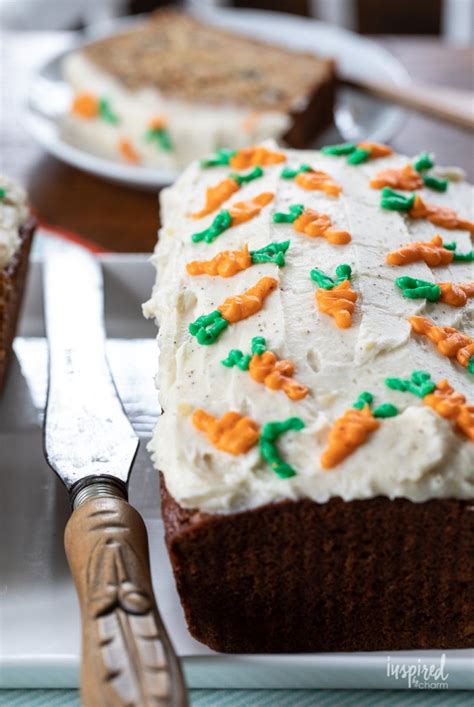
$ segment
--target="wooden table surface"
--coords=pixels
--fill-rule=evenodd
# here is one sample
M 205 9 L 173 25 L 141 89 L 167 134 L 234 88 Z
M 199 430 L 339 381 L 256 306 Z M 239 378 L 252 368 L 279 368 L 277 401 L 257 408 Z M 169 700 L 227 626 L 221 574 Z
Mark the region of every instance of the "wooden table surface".
M 0 135 L 0 171 L 18 179 L 28 188 L 33 207 L 41 219 L 47 224 L 70 231 L 99 244 L 108 250 L 143 252 L 151 251 L 156 241 L 156 232 L 159 225 L 157 194 L 137 191 L 102 180 L 68 166 L 49 156 L 33 142 L 21 125 L 21 103 L 30 71 L 47 58 L 66 46 L 70 39 L 68 33 L 8 33 L 2 40 L 2 57 Z M 473 74 L 474 52 L 471 48 L 460 48 L 444 45 L 439 39 L 383 37 L 377 39 L 400 59 L 414 79 L 461 89 L 473 89 Z M 439 164 L 463 166 L 471 180 L 474 176 L 473 143 L 471 134 L 418 115 L 407 114 L 406 122 L 392 141 L 394 148 L 400 152 L 413 155 L 423 150 L 435 152 Z

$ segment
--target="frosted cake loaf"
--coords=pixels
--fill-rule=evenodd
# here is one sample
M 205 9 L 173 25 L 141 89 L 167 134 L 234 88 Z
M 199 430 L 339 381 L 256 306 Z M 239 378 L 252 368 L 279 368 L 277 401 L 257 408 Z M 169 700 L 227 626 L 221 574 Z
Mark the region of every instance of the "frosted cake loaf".
M 155 464 L 163 473 L 163 509 L 168 545 L 182 602 L 192 634 L 218 650 L 242 651 L 331 650 L 366 650 L 469 645 L 468 620 L 473 610 L 467 579 L 473 563 L 455 572 L 472 539 L 474 471 L 473 191 L 457 170 L 437 168 L 430 154 L 411 158 L 394 154 L 386 146 L 370 144 L 330 146 L 317 153 L 283 150 L 269 144 L 221 156 L 221 163 L 211 157 L 189 167 L 173 186 L 161 193 L 162 227 L 154 261 L 158 270 L 157 283 L 144 312 L 159 322 L 160 365 L 157 380 L 163 413 L 150 446 Z M 434 616 L 435 608 L 423 586 L 438 582 L 457 615 Z M 348 602 L 345 630 L 335 630 L 333 594 Z M 273 620 L 279 591 L 287 597 L 285 630 Z M 414 621 L 415 611 L 425 612 L 426 622 Z M 336 535 L 346 539 L 332 552 Z M 431 572 L 444 561 L 449 569 Z M 402 608 L 396 611 L 394 591 Z

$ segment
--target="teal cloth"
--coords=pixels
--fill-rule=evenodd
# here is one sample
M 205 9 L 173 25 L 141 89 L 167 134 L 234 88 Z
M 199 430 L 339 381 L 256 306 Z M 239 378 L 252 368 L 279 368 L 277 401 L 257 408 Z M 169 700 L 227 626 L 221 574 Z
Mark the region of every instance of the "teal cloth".
M 417 690 L 398 690 L 386 691 L 364 690 L 191 690 L 191 707 L 341 707 L 361 706 L 366 707 L 404 707 L 414 705 L 425 705 L 429 707 L 471 707 L 474 703 L 474 693 L 467 691 L 452 691 L 446 690 L 424 692 Z M 0 690 L 0 707 L 80 707 L 79 695 L 77 690 Z

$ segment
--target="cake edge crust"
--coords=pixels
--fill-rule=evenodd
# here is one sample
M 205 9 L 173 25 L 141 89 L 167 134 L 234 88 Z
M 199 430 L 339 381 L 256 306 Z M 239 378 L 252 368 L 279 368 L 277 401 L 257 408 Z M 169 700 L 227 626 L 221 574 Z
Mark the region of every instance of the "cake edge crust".
M 29 216 L 28 220 L 20 227 L 19 232 L 21 242 L 13 257 L 3 270 L 0 270 L 0 393 L 5 383 L 8 367 L 11 356 L 13 342 L 15 335 L 23 298 L 29 262 L 29 255 L 33 237 L 37 224 L 33 217 Z
M 471 648 L 474 643 L 474 600 L 470 588 L 474 582 L 474 566 L 467 558 L 474 556 L 474 502 L 454 499 L 435 499 L 422 503 L 384 497 L 346 502 L 336 497 L 321 505 L 309 499 L 287 500 L 232 514 L 213 514 L 182 508 L 170 494 L 161 474 L 161 503 L 167 548 L 188 627 L 193 637 L 219 652 L 246 653 L 276 653 Z

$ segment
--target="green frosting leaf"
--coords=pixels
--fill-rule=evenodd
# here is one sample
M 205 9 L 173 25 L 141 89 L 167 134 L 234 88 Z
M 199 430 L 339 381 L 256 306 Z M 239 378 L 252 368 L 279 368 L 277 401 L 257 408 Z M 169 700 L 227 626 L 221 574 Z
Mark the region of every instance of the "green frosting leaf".
M 221 363 L 225 366 L 231 368 L 236 365 L 241 371 L 246 371 L 248 370 L 251 357 L 250 355 L 244 355 L 242 351 L 237 349 L 231 349 L 226 359 L 222 360 Z
M 406 212 L 410 211 L 414 204 L 416 196 L 414 193 L 409 197 L 396 192 L 388 187 L 384 187 L 382 190 L 381 206 L 385 209 Z
M 356 144 L 350 143 L 341 143 L 343 144 L 338 144 L 322 147 L 321 152 L 328 155 L 336 156 L 340 156 L 349 155 L 354 152 L 357 148 Z
M 226 165 L 230 163 L 231 158 L 235 155 L 237 151 L 232 149 L 224 148 L 219 148 L 214 155 L 212 155 L 200 161 L 200 166 L 204 168 Z
M 413 165 L 415 170 L 419 172 L 422 172 L 432 168 L 436 165 L 433 157 L 434 156 L 426 152 L 420 154 L 416 159 Z
M 253 264 L 264 263 L 270 262 L 275 263 L 280 267 L 285 266 L 285 257 L 284 255 L 288 249 L 291 241 L 287 240 L 288 241 L 271 243 L 257 250 L 250 251 L 250 254 Z
M 386 418 L 393 417 L 399 414 L 398 408 L 394 405 L 390 403 L 385 403 L 375 408 L 372 415 L 376 418 Z
M 289 206 L 289 210 L 288 213 L 282 212 L 277 212 L 273 214 L 273 222 L 278 223 L 292 223 L 301 215 L 305 208 L 303 204 L 294 204 Z
M 252 338 L 251 345 L 251 350 L 252 354 L 257 355 L 261 355 L 267 350 L 265 337 L 257 336 Z
M 252 170 L 246 174 L 241 174 L 243 175 L 232 173 L 228 176 L 233 179 L 240 186 L 245 183 L 249 182 L 255 179 L 262 177 L 264 173 L 263 169 L 259 166 L 257 166 Z
M 118 115 L 112 110 L 109 100 L 102 97 L 99 101 L 99 116 L 106 122 L 112 124 L 116 124 L 120 123 Z
M 438 178 L 434 176 L 430 175 L 423 175 L 423 181 L 426 187 L 427 187 L 440 192 L 446 192 L 448 185 L 448 180 L 443 178 Z
M 437 302 L 441 295 L 441 287 L 435 283 L 431 283 L 423 280 L 407 276 L 403 276 L 396 279 L 395 282 L 396 286 L 400 288 L 404 297 L 412 299 L 425 298 L 431 302 Z
M 209 244 L 212 242 L 220 235 L 232 225 L 232 218 L 230 212 L 226 210 L 221 210 L 216 216 L 210 226 L 206 229 L 200 232 L 193 234 L 191 238 L 194 243 L 197 243 L 203 241 Z
M 410 392 L 418 397 L 422 398 L 426 395 L 433 392 L 436 387 L 435 383 L 431 380 L 431 374 L 422 370 L 413 371 L 409 380 L 393 377 L 386 378 L 385 383 L 389 388 L 403 392 Z
M 159 128 L 155 129 L 151 128 L 146 131 L 145 139 L 149 142 L 154 142 L 164 151 L 170 151 L 172 148 L 172 143 L 170 135 L 168 131 L 164 128 Z
M 373 401 L 373 395 L 367 391 L 363 391 L 358 397 L 356 402 L 353 404 L 353 408 L 361 410 L 367 405 L 371 406 Z
M 281 478 L 289 478 L 296 475 L 296 472 L 291 465 L 284 461 L 280 455 L 276 445 L 276 440 L 283 434 L 291 430 L 299 431 L 305 427 L 305 424 L 301 418 L 297 417 L 292 417 L 282 421 L 278 421 L 268 422 L 263 426 L 259 441 L 260 452 L 262 456 L 276 474 Z
M 367 161 L 370 157 L 370 151 L 359 147 L 349 155 L 347 159 L 347 163 L 351 165 L 357 165 Z
M 347 264 L 340 264 L 336 269 L 336 273 L 337 277 L 334 279 L 327 275 L 322 271 L 316 268 L 312 269 L 310 273 L 311 279 L 320 287 L 328 290 L 332 289 L 337 285 L 346 280 L 350 280 L 352 273 L 351 267 Z
M 200 316 L 193 322 L 189 324 L 189 332 L 195 337 L 199 344 L 204 345 L 209 345 L 214 343 L 219 337 L 222 332 L 228 327 L 229 323 L 226 319 L 224 319 L 219 311 L 216 310 L 208 314 Z
M 312 167 L 307 164 L 303 164 L 296 168 L 291 168 L 287 166 L 283 168 L 282 172 L 281 172 L 280 176 L 285 179 L 292 179 L 296 177 L 299 173 L 304 172 L 308 172 L 312 171 Z

